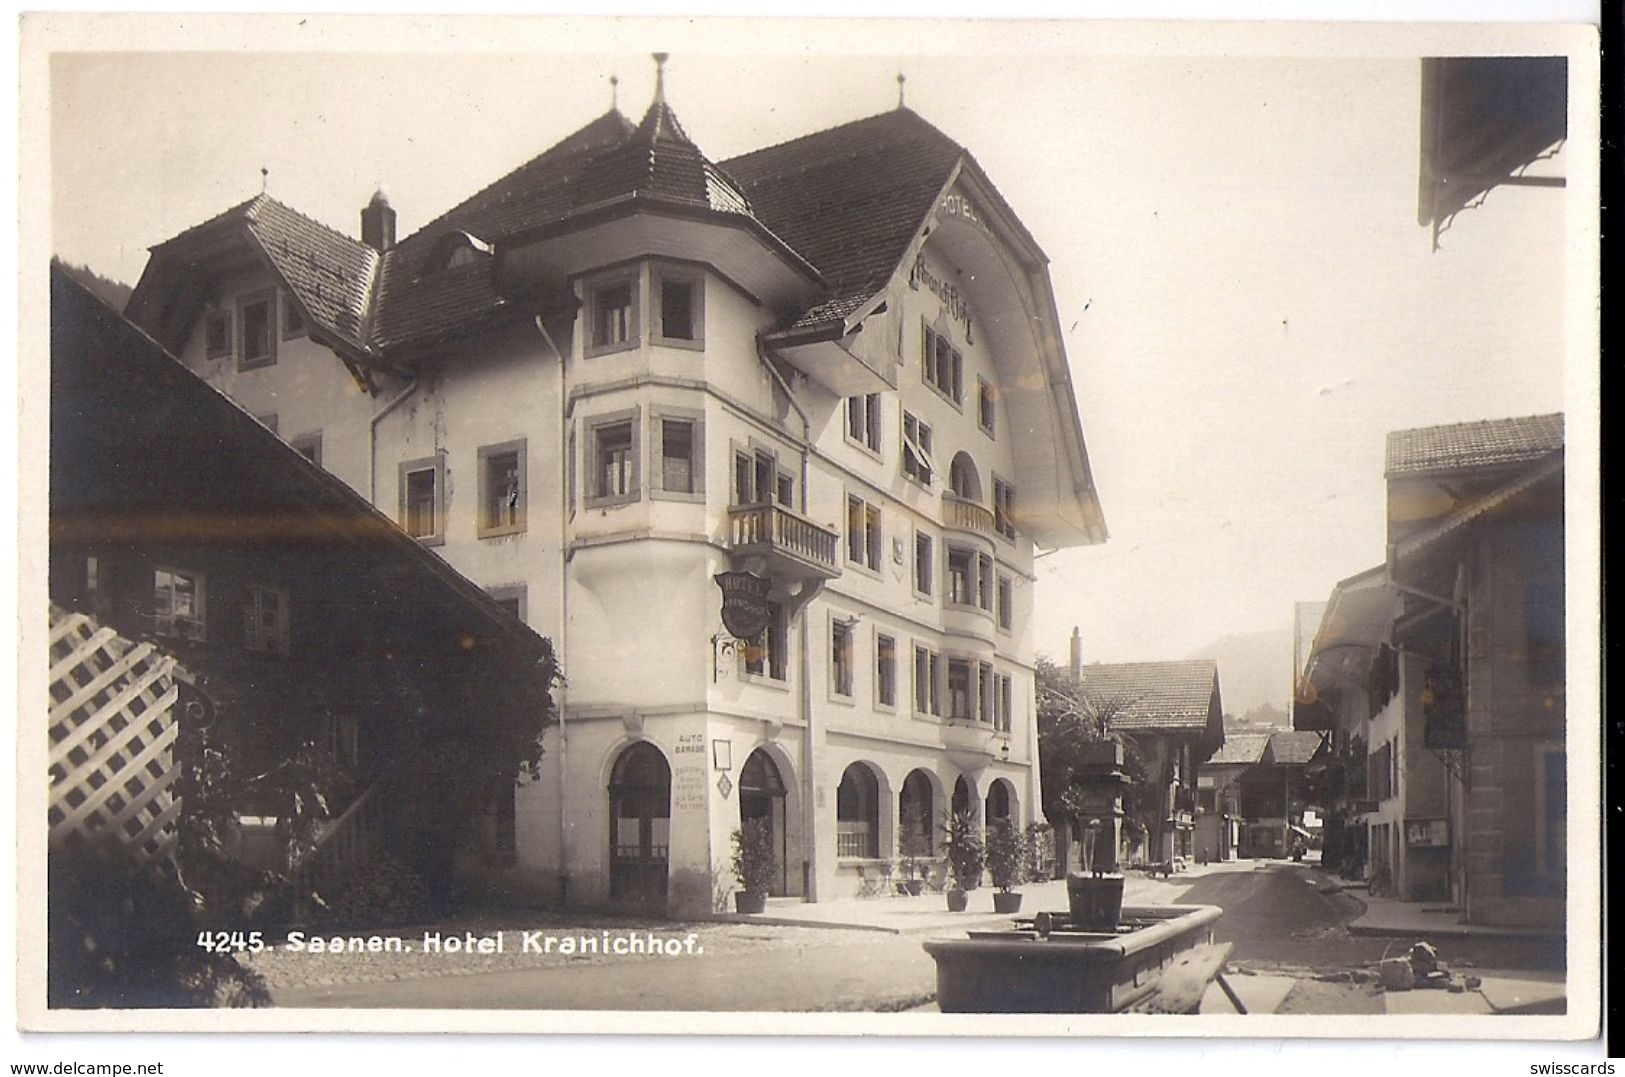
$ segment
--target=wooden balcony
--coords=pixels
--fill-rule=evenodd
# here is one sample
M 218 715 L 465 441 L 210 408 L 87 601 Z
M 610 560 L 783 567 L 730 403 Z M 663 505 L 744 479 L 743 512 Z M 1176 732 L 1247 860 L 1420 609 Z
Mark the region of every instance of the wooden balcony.
M 831 579 L 841 574 L 837 557 L 839 538 L 837 533 L 814 523 L 776 503 L 734 506 L 729 511 L 729 548 L 738 557 L 762 557 L 765 561 L 764 569 L 767 575 L 795 579 Z
M 943 525 L 948 528 L 992 538 L 995 533 L 994 512 L 980 504 L 945 491 L 942 495 L 942 513 Z

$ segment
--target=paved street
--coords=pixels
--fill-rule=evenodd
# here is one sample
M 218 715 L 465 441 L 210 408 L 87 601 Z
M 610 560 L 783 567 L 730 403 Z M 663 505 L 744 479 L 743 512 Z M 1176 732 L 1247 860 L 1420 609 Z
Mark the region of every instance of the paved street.
M 476 933 L 507 927 L 502 955 L 352 955 L 318 958 L 281 952 L 255 962 L 271 981 L 277 1004 L 289 1007 L 740 1010 L 778 1011 L 899 1010 L 931 1005 L 935 988 L 934 965 L 920 945 L 927 934 L 951 934 L 933 914 L 924 933 L 904 927 L 904 933 L 765 924 L 652 924 L 559 914 L 517 915 L 473 929 Z M 1226 910 L 1215 931 L 1218 940 L 1232 943 L 1230 966 L 1236 977 L 1291 977 L 1294 984 L 1279 1008 L 1282 1013 L 1383 1013 L 1384 997 L 1362 974 L 1384 956 L 1403 952 L 1413 939 L 1350 936 L 1346 925 L 1363 910 L 1349 894 L 1319 892 L 1308 869 L 1282 863 L 1241 862 L 1205 868 L 1169 881 L 1130 877 L 1129 903 L 1215 904 Z M 679 941 L 694 933 L 697 950 L 669 956 L 522 954 L 520 928 L 541 929 L 551 936 L 655 933 Z M 1561 967 L 1561 955 L 1539 940 L 1435 939 L 1442 960 L 1454 967 L 1481 970 L 1538 970 L 1548 978 Z M 914 898 L 865 902 L 880 915 L 907 920 Z M 1047 884 L 1029 897 L 1055 904 L 1057 884 Z

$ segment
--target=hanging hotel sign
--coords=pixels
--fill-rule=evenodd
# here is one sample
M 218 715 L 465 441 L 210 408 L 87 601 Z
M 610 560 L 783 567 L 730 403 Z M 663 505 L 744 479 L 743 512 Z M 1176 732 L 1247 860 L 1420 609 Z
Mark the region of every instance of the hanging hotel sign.
M 938 298 L 947 317 L 963 326 L 967 344 L 975 344 L 971 324 L 971 314 L 968 302 L 956 286 L 936 276 L 927 265 L 922 251 L 917 257 L 909 277 L 910 287 L 917 289 L 923 285 L 929 291 Z
M 741 640 L 755 640 L 766 629 L 770 620 L 768 597 L 772 584 L 772 580 L 747 572 L 723 572 L 712 577 L 722 592 L 721 614 L 724 626 L 731 635 Z
M 1440 669 L 1427 678 L 1421 697 L 1423 721 L 1423 743 L 1425 748 L 1438 751 L 1459 750 L 1465 748 L 1467 736 L 1465 698 L 1458 679 L 1452 670 Z

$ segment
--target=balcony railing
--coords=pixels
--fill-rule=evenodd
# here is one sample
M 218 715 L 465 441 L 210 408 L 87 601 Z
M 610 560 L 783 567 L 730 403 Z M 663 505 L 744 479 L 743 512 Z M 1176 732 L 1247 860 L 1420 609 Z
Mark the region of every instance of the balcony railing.
M 832 578 L 839 575 L 837 552 L 839 539 L 836 533 L 812 522 L 775 503 L 734 506 L 730 511 L 730 549 L 737 553 L 768 557 L 770 573 L 791 576 Z
M 963 498 L 950 492 L 944 492 L 942 498 L 944 526 L 955 529 L 985 535 L 990 537 L 995 534 L 995 521 L 993 511 L 974 501 Z

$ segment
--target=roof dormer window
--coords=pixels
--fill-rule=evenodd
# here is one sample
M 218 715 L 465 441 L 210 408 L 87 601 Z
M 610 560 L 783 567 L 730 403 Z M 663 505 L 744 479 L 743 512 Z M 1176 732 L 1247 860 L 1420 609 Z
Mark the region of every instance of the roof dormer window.
M 453 231 L 441 237 L 436 243 L 426 264 L 427 272 L 436 272 L 477 264 L 492 254 L 491 245 L 464 231 Z

